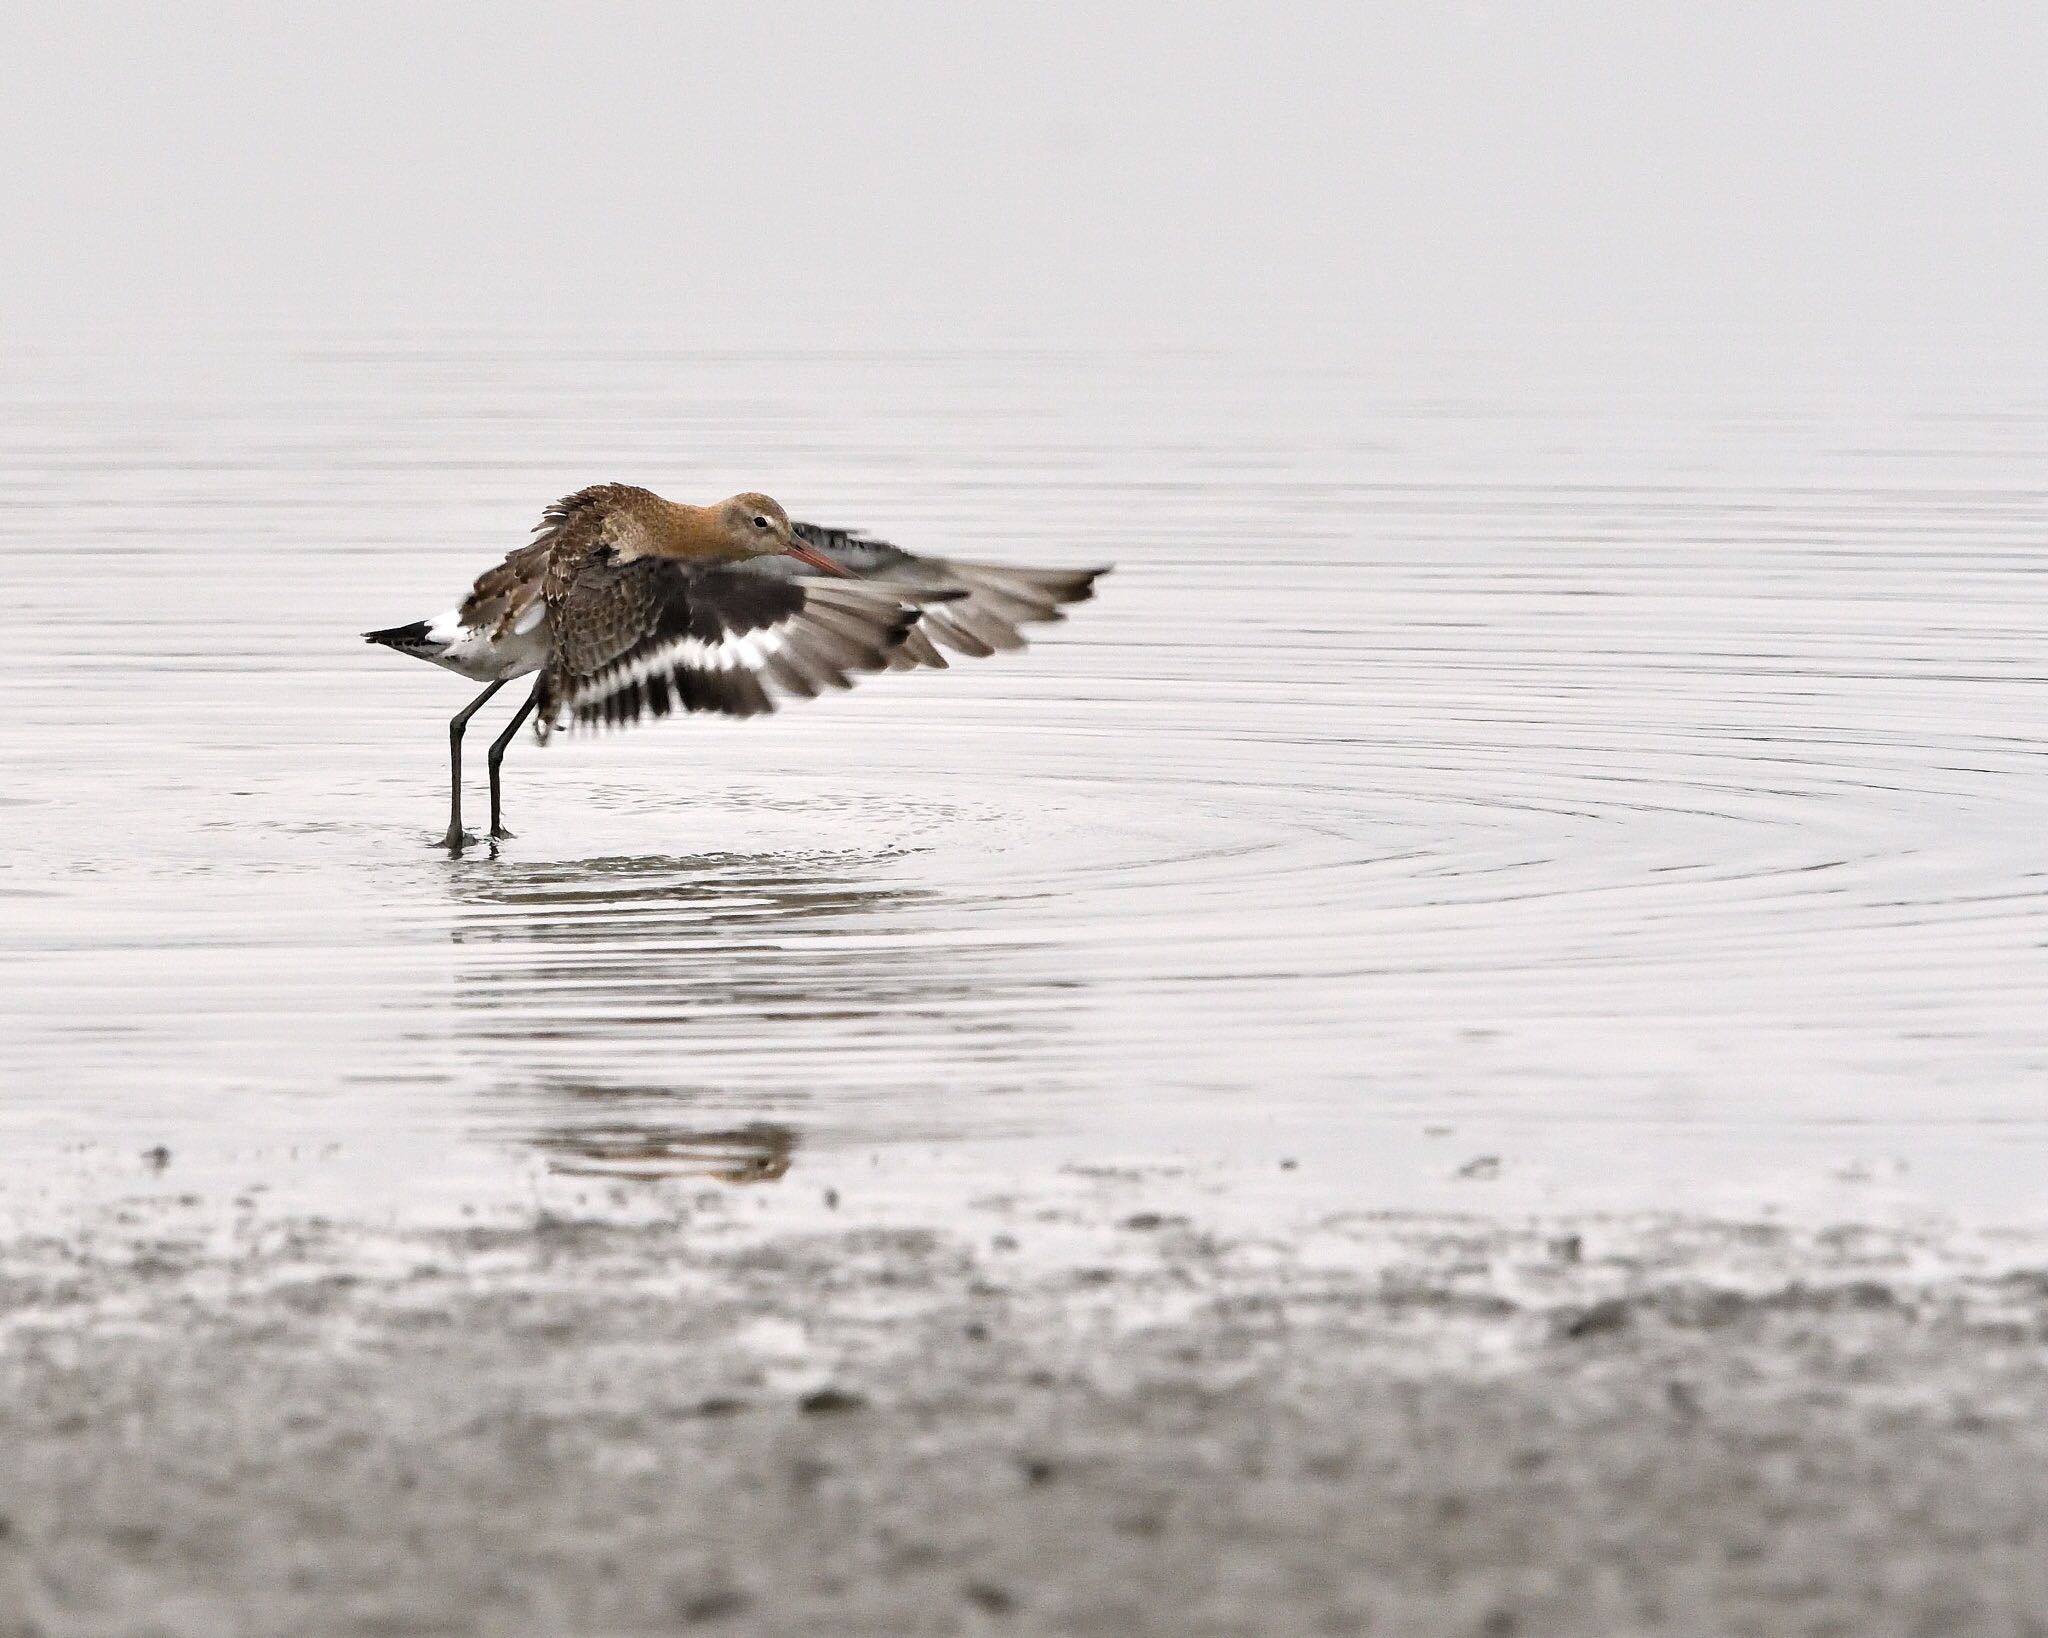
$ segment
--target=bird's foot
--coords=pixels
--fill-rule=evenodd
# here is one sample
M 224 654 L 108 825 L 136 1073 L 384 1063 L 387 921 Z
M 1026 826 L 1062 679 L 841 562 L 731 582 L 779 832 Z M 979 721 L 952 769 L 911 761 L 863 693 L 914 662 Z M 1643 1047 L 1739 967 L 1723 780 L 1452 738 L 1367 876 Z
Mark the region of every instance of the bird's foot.
M 474 834 L 451 826 L 446 835 L 438 839 L 433 845 L 444 848 L 451 853 L 459 853 L 465 847 L 477 840 Z
M 495 840 L 513 839 L 514 834 L 500 824 L 494 824 L 488 834 L 490 839 Z

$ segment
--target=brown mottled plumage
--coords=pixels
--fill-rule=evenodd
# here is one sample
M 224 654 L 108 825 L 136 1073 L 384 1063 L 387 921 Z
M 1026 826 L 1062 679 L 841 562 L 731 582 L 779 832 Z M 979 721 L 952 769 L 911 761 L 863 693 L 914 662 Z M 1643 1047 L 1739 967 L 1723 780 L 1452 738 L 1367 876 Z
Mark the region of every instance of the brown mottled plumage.
M 485 631 L 493 638 L 505 637 L 518 617 L 539 600 L 551 542 L 544 537 L 514 550 L 505 560 L 480 575 L 459 608 L 460 623 L 467 628 Z
M 849 672 L 881 670 L 919 613 L 893 590 L 746 574 L 741 564 L 795 550 L 785 513 L 765 495 L 745 494 L 711 508 L 681 507 L 632 486 L 611 485 L 581 492 L 549 509 L 542 525 L 548 551 L 541 584 L 554 651 L 541 683 L 539 718 L 544 730 L 563 719 L 619 724 L 676 710 L 752 715 L 775 709 L 766 681 L 805 698 L 825 687 L 850 687 Z
M 956 596 L 924 607 L 922 620 L 888 656 L 892 669 L 944 668 L 949 664 L 934 641 L 957 653 L 977 657 L 1027 647 L 1021 626 L 1062 621 L 1061 605 L 1088 600 L 1103 569 L 1059 570 L 972 563 L 920 555 L 856 532 L 797 521 L 788 525 L 792 538 L 824 557 L 843 575 L 897 587 L 911 601 L 948 591 Z M 660 498 L 643 489 L 618 484 L 594 486 L 546 507 L 535 538 L 479 577 L 459 610 L 462 625 L 502 639 L 543 595 L 548 563 L 555 544 L 616 506 L 636 509 Z M 784 555 L 750 561 L 749 572 L 787 577 L 815 572 L 814 566 Z M 764 496 L 744 495 L 735 501 L 763 501 Z

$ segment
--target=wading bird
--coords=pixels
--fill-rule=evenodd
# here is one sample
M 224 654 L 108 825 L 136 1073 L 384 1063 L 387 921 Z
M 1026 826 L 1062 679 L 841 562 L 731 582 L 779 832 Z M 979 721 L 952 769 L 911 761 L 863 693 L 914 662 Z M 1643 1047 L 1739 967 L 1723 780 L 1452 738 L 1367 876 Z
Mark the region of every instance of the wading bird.
M 535 687 L 489 750 L 490 836 L 502 838 L 500 767 L 513 736 L 531 714 L 540 738 L 570 724 L 621 724 L 677 710 L 745 716 L 774 710 L 778 696 L 814 697 L 825 688 L 848 688 L 854 673 L 947 666 L 941 648 L 976 657 L 1025 646 L 1020 626 L 1063 619 L 1058 606 L 1088 598 L 1102 570 L 1047 570 L 967 563 L 921 556 L 853 532 L 795 522 L 768 496 L 747 492 L 703 508 L 668 501 L 643 488 L 611 483 L 587 488 L 546 508 L 533 540 L 481 575 L 459 607 L 431 619 L 363 634 L 368 642 L 433 662 L 488 686 L 450 720 L 450 821 L 444 844 L 454 850 L 468 842 L 461 817 L 461 745 L 469 718 L 509 680 L 538 671 Z

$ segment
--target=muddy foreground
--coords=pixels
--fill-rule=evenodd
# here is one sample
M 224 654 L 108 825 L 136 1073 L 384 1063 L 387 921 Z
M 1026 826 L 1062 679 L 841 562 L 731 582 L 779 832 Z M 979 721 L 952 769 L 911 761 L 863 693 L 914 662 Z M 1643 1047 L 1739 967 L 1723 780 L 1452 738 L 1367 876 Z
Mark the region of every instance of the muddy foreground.
M 15 1239 L 0 1257 L 0 1635 L 790 1633 L 1995 1634 L 2048 1632 L 2048 1245 L 1897 1230 L 1814 1230 L 1640 1219 L 1504 1226 L 1478 1218 L 1325 1217 L 1254 1235 L 1207 1226 L 1130 1173 L 1068 1180 L 1059 1199 L 985 1201 L 974 1225 L 938 1232 L 836 1209 L 799 1228 L 738 1223 L 720 1191 L 682 1184 L 634 1216 L 533 1214 L 456 1230 L 402 1232 L 233 1213 L 172 1193 L 134 1203 L 85 1234 Z

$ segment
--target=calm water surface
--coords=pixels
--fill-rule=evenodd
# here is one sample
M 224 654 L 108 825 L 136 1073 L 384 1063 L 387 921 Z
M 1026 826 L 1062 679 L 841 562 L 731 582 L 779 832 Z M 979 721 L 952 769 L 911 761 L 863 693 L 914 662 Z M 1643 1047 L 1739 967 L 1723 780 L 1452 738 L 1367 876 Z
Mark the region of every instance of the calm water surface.
M 162 1144 L 168 1178 L 398 1216 L 584 1181 L 695 1175 L 789 1190 L 866 1170 L 895 1190 L 978 1188 L 1073 1164 L 1173 1161 L 1261 1176 L 1364 1207 L 1918 1203 L 2016 1217 L 2048 1208 L 2048 394 L 2019 387 L 1708 396 L 1486 377 L 1453 394 L 1395 370 L 1295 368 L 1231 356 L 740 356 L 476 339 L 263 343 L 136 361 L 13 350 L 0 377 L 0 685 L 0 1193 L 25 1217 L 133 1188 Z M 1096 600 L 1021 655 L 899 678 L 749 724 L 693 720 L 511 753 L 506 844 L 453 859 L 427 846 L 444 822 L 445 721 L 469 686 L 354 636 L 443 607 L 561 491 L 616 477 L 688 497 L 765 487 L 805 515 L 971 558 L 1119 566 Z M 473 797 L 500 707 L 472 729 Z

